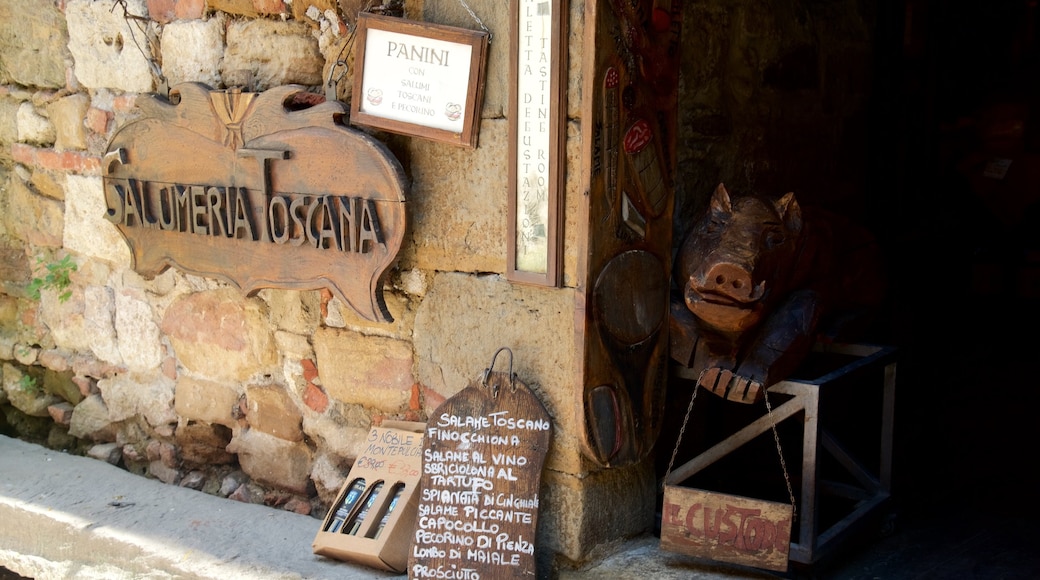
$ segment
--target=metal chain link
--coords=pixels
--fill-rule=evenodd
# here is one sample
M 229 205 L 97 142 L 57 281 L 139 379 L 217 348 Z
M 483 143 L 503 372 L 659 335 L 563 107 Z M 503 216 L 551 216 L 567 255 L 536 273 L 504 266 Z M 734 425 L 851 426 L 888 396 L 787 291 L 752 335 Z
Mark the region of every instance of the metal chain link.
M 780 442 L 775 420 L 773 420 L 771 405 L 768 399 L 768 389 L 762 389 L 768 416 L 770 417 L 771 427 L 784 476 L 787 489 L 792 507 L 792 523 L 797 520 L 797 507 L 792 485 Z
M 699 382 L 695 384 L 691 398 L 674 448 L 665 474 L 661 484 L 662 490 L 670 474 L 683 437 L 699 390 Z
M 771 405 L 768 399 L 768 390 L 763 388 L 763 396 L 770 421 L 771 428 L 783 473 L 792 508 L 792 523 L 797 520 L 797 505 L 788 469 L 786 463 L 772 411 Z M 699 390 L 700 380 L 696 383 L 690 401 L 664 476 L 661 483 L 662 490 L 671 472 L 694 405 Z
M 482 21 L 475 13 L 465 0 L 459 0 L 459 2 L 466 10 L 469 14 L 479 25 L 484 31 L 488 33 L 488 44 L 491 45 L 492 35 L 490 31 Z

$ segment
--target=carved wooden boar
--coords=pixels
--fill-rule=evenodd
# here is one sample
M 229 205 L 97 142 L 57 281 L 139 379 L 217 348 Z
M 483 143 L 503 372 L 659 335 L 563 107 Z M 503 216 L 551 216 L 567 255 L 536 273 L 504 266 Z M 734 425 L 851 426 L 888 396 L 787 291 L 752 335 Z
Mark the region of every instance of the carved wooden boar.
M 698 221 L 679 249 L 673 271 L 680 295 L 673 297 L 671 308 L 671 356 L 689 369 L 684 374 L 696 378 L 699 385 L 729 400 L 751 403 L 762 399 L 765 388 L 792 373 L 823 334 L 844 339 L 853 320 L 863 320 L 879 306 L 884 292 L 884 279 L 879 246 L 869 232 L 836 215 L 800 207 L 792 192 L 776 200 L 760 196 L 731 197 L 723 184 L 718 186 L 702 219 Z

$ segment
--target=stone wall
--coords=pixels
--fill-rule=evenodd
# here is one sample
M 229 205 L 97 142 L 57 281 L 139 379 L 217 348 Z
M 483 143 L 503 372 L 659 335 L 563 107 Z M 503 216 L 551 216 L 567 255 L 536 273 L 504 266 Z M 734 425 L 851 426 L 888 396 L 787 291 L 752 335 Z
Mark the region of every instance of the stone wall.
M 28 4 L 17 0 L 0 0 L 0 360 L 3 364 L 0 425 L 4 432 L 77 453 L 85 453 L 164 482 L 322 517 L 372 426 L 388 419 L 424 420 L 435 407 L 477 378 L 499 346 L 511 348 L 516 372 L 536 391 L 554 420 L 554 441 L 547 459 L 538 542 L 543 568 L 587 562 L 596 545 L 648 529 L 653 506 L 639 500 L 608 518 L 587 506 L 614 500 L 627 481 L 644 487 L 638 495 L 652 499 L 646 468 L 602 472 L 591 467 L 579 452 L 579 413 L 574 410 L 576 267 L 580 244 L 569 227 L 564 256 L 564 287 L 552 290 L 506 282 L 506 237 L 508 21 L 505 12 L 489 1 L 468 3 L 498 39 L 490 51 L 479 148 L 470 150 L 416 138 L 377 134 L 403 163 L 411 183 L 408 236 L 384 293 L 394 323 L 369 323 L 325 291 L 263 290 L 249 297 L 223 282 L 170 269 L 148 280 L 133 271 L 127 244 L 106 219 L 99 160 L 114 132 L 137 116 L 135 97 L 191 80 L 219 89 L 242 83 L 254 91 L 297 83 L 320 93 L 329 68 L 344 54 L 356 2 L 328 0 L 69 0 Z M 474 29 L 479 26 L 459 2 L 405 3 L 411 18 Z M 578 97 L 573 95 L 568 163 L 579 167 Z M 571 4 L 571 52 L 580 51 L 582 3 Z M 44 283 L 37 298 L 31 292 L 50 273 L 68 273 L 68 287 Z M 567 216 L 581 201 L 575 179 L 568 178 Z M 340 100 L 350 100 L 348 77 L 337 87 Z M 571 67 L 571 91 L 580 86 L 579 69 Z

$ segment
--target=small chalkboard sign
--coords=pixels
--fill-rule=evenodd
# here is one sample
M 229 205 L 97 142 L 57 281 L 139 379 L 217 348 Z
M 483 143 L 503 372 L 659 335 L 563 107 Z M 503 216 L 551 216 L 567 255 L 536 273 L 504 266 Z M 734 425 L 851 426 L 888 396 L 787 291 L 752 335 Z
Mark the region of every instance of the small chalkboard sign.
M 490 367 L 475 381 L 436 409 L 427 424 L 425 435 L 418 515 L 408 566 L 409 578 L 507 578 L 535 576 L 535 544 L 541 471 L 551 438 L 552 422 L 538 398 L 511 372 L 493 372 L 494 357 Z

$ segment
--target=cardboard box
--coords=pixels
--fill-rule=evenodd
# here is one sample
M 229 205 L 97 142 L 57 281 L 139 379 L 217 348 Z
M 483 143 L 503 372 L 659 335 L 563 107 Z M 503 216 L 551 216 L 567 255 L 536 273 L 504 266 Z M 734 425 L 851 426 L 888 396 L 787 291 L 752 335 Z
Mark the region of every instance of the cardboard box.
M 354 562 L 376 568 L 398 572 L 406 570 L 418 506 L 418 485 L 421 477 L 423 437 L 426 423 L 386 421 L 379 427 L 373 427 L 368 436 L 365 449 L 355 461 L 312 544 L 313 553 L 341 560 Z

